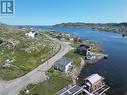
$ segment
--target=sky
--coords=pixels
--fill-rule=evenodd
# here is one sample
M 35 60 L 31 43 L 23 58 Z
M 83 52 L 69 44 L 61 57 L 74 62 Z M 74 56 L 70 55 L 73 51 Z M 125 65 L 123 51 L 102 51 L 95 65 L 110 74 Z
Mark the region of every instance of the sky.
M 0 18 L 0 22 L 16 25 L 52 25 L 60 23 L 71 22 L 77 22 L 96 23 L 112 23 L 127 22 L 127 0 L 15 0 L 15 12 L 14 16 L 1 16 Z

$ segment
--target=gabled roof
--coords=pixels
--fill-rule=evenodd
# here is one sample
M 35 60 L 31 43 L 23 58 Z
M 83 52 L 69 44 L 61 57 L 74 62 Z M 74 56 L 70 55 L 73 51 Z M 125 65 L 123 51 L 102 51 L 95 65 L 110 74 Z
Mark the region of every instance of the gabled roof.
M 77 50 L 84 51 L 82 50 L 87 50 L 87 48 L 82 46 L 82 47 L 77 48 Z
M 80 47 L 90 48 L 90 46 L 89 45 L 81 44 Z
M 55 62 L 55 65 L 60 64 L 65 66 L 71 62 L 72 62 L 72 60 L 68 58 L 64 57 Z
M 102 79 L 104 78 L 97 74 L 93 74 L 87 78 L 86 79 L 92 84 L 93 84 L 100 80 L 104 80 Z

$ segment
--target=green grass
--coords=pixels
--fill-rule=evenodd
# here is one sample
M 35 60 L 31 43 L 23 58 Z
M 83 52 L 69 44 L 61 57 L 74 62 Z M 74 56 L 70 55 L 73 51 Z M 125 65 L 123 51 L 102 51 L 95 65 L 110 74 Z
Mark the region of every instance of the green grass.
M 2 69 L 1 67 L 0 72 L 0 77 L 4 80 L 10 80 L 16 78 L 25 74 L 26 73 L 28 73 L 26 71 L 18 70 L 13 68 L 9 69 L 10 68 Z
M 21 32 L 17 32 L 13 34 L 9 33 L 0 33 L 1 34 L 0 37 L 4 38 L 4 39 L 17 41 L 19 43 L 15 46 L 17 47 L 13 50 L 9 50 L 4 47 L 0 46 L 0 53 L 4 53 L 2 54 L 0 54 L 0 64 L 4 63 L 5 60 L 11 57 L 15 57 L 15 61 L 12 64 L 16 66 L 21 69 L 9 68 L 4 68 L 6 69 L 0 68 L 0 79 L 9 80 L 19 77 L 29 72 L 41 64 L 46 60 L 50 58 L 59 51 L 59 50 L 58 46 L 56 49 L 56 44 L 57 43 L 53 42 L 43 35 L 43 33 L 36 38 L 34 39 L 24 37 L 26 36 L 21 36 Z M 30 53 L 27 53 L 23 50 L 24 48 L 28 48 L 32 46 L 36 46 L 37 48 L 36 50 L 29 54 Z M 43 44 L 48 45 L 48 47 L 43 47 Z M 52 48 L 51 48 L 51 44 L 55 46 Z M 46 41 L 43 39 L 47 39 L 47 41 Z
M 73 48 L 77 48 L 82 44 L 79 42 L 75 42 L 73 41 L 71 45 Z
M 66 77 L 64 73 L 58 71 L 52 70 L 52 72 L 50 72 L 50 78 L 42 83 L 34 84 L 35 85 L 32 84 L 27 87 L 28 90 L 30 90 L 30 93 L 26 95 L 36 95 L 34 94 L 41 95 L 51 95 L 55 94 L 55 93 L 63 88 L 72 82 L 71 78 L 67 77 Z M 25 95 L 24 92 L 26 90 L 22 90 L 20 95 Z
M 29 54 L 22 52 L 18 51 L 18 50 L 14 52 L 14 56 L 16 56 L 16 61 L 13 62 L 13 64 L 21 68 L 23 68 L 30 71 L 31 70 L 36 67 L 43 62 L 41 62 L 41 59 L 44 59 L 49 56 L 48 52 L 49 53 L 48 51 L 51 51 L 47 48 L 43 49 L 39 52 L 40 53 L 36 52 L 31 54 Z
M 25 53 L 19 50 L 9 51 L 5 49 L 4 52 L 5 55 L 4 56 L 0 58 L 1 64 L 7 59 L 7 58 L 12 56 L 13 57 L 15 56 L 16 59 L 12 64 L 18 67 L 19 69 L 20 67 L 20 70 L 12 69 L 10 68 L 9 70 L 8 68 L 4 69 L 1 68 L 0 71 L 0 79 L 8 80 L 13 79 L 19 76 L 21 76 L 29 72 L 44 62 L 41 62 L 41 59 L 43 59 L 43 61 L 44 61 L 52 56 L 54 53 L 50 54 L 49 53 L 50 49 L 48 48 L 44 48 L 46 49 L 42 49 L 39 53 L 37 52 L 30 54 Z M 7 73 L 8 72 L 10 73 Z
M 66 54 L 65 57 L 67 57 L 73 60 L 74 65 L 79 66 L 81 61 L 81 56 L 73 52 L 76 50 L 72 50 Z

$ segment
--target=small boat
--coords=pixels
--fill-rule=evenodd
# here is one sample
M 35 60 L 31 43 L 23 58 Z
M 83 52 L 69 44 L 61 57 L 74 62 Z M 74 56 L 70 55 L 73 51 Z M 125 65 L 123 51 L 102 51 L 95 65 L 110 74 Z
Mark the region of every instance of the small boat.
M 106 55 L 105 54 L 104 59 L 107 59 L 108 57 L 108 55 Z

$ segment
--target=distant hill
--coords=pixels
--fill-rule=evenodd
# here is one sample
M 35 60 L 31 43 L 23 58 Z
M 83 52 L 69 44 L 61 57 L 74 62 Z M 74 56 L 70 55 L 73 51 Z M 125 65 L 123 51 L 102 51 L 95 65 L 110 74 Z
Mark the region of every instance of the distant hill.
M 14 26 L 1 23 L 0 24 L 0 32 L 16 32 L 17 28 Z
M 106 24 L 98 23 L 82 23 L 79 22 L 75 23 L 63 23 L 54 25 L 53 27 L 61 27 L 74 28 L 74 27 L 77 28 L 86 28 L 96 30 L 106 31 L 111 32 L 109 31 L 119 33 L 125 35 L 127 35 L 127 23 L 126 22 L 124 23 L 104 23 Z

